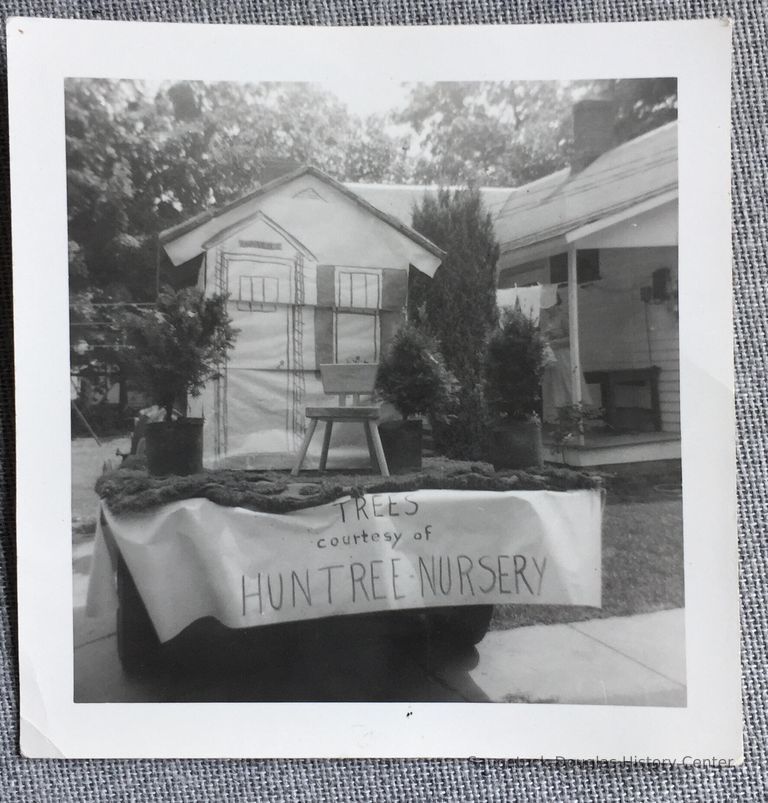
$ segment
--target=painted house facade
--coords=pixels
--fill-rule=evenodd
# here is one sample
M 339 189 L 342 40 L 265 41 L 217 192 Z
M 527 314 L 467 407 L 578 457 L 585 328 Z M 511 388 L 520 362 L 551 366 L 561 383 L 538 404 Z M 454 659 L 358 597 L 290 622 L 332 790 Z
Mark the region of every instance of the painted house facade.
M 302 441 L 306 427 L 305 406 L 327 402 L 318 376 L 321 363 L 376 362 L 405 316 L 409 270 L 419 270 L 431 277 L 441 262 L 443 252 L 399 220 L 374 207 L 356 193 L 309 166 L 282 176 L 223 209 L 203 214 L 161 234 L 161 244 L 177 283 L 194 283 L 207 294 L 229 293 L 229 312 L 239 333 L 227 364 L 221 366 L 220 378 L 210 381 L 199 398 L 191 400 L 193 414 L 205 416 L 205 453 L 207 463 L 268 467 L 287 467 Z M 334 432 L 334 446 L 365 454 L 357 429 L 340 426 Z

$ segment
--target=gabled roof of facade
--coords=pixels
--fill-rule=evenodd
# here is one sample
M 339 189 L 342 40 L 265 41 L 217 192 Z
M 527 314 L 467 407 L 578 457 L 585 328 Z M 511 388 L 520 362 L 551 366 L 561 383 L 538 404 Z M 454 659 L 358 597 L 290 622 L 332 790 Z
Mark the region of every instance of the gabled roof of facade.
M 392 227 L 434 255 L 442 259 L 446 253 L 425 237 L 413 229 L 399 217 L 379 208 L 349 186 L 337 181 L 313 166 L 306 166 L 274 179 L 230 203 L 212 210 L 208 210 L 163 231 L 159 236 L 160 243 L 165 245 L 209 222 L 257 199 L 302 176 L 310 175 L 326 183 L 376 217 Z
M 511 191 L 506 202 L 495 219 L 495 227 L 502 254 L 562 235 L 572 230 L 676 190 L 678 185 L 677 124 L 675 120 L 607 151 L 578 173 L 566 168 Z

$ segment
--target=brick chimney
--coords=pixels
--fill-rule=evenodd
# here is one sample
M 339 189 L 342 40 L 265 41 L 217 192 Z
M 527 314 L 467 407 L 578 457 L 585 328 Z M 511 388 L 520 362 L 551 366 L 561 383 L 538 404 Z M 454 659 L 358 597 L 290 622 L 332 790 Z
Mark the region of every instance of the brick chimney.
M 600 99 L 584 99 L 575 103 L 573 109 L 573 130 L 574 140 L 571 164 L 573 172 L 579 172 L 616 144 L 614 131 L 616 112 L 614 103 L 610 100 Z

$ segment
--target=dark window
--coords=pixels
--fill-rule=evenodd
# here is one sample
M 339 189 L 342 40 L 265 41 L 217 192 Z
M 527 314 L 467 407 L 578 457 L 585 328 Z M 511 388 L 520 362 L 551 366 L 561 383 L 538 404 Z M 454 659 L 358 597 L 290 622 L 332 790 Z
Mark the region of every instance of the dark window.
M 599 261 L 599 249 L 584 249 L 577 251 L 577 280 L 579 284 L 600 280 Z M 550 258 L 550 282 L 554 284 L 562 284 L 568 282 L 567 259 L 567 253 L 561 253 Z
M 499 289 L 511 288 L 515 286 L 524 286 L 541 282 L 546 281 L 546 271 L 548 264 L 547 259 L 539 259 L 508 268 L 503 269 L 499 271 L 498 285 Z M 520 282 L 520 276 L 527 276 L 528 280 L 524 282 Z
M 664 267 L 653 271 L 652 278 L 652 295 L 654 300 L 663 301 L 669 299 L 669 288 L 671 276 L 671 272 L 669 268 Z

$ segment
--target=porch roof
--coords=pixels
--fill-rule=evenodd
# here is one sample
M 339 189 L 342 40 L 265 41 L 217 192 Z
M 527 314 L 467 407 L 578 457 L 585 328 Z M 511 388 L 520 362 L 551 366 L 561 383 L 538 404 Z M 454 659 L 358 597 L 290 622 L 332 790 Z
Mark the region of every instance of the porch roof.
M 677 191 L 677 122 L 673 121 L 625 143 L 603 154 L 581 171 L 575 173 L 568 167 L 543 178 L 513 190 L 495 220 L 496 235 L 500 243 L 502 256 L 550 241 L 561 241 L 569 232 L 636 207 L 647 208 L 657 199 L 662 200 L 668 198 Z

